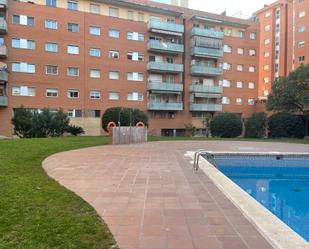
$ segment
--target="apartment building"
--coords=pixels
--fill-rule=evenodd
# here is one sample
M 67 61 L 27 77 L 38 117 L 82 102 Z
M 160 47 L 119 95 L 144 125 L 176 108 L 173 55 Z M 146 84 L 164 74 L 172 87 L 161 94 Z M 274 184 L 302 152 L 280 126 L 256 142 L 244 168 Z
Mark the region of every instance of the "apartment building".
M 155 2 L 169 4 L 182 7 L 187 8 L 189 7 L 189 0 L 150 0 Z
M 260 96 L 261 54 L 261 24 L 256 20 L 246 20 L 157 3 L 145 0 L 104 0 L 96 1 L 78 0 L 46 0 L 24 1 L 0 0 L 1 9 L 0 30 L 2 43 L 0 49 L 2 68 L 0 72 L 0 135 L 12 136 L 12 128 L 10 121 L 15 109 L 22 105 L 28 108 L 41 110 L 44 106 L 55 110 L 62 108 L 71 118 L 72 122 L 82 126 L 88 135 L 96 135 L 103 134 L 100 117 L 108 107 L 122 106 L 138 108 L 146 112 L 149 117 L 149 133 L 156 135 L 180 135 L 184 133 L 185 125 L 192 123 L 202 132 L 205 127 L 205 117 L 221 111 L 237 113 L 245 118 L 258 109 L 256 102 Z

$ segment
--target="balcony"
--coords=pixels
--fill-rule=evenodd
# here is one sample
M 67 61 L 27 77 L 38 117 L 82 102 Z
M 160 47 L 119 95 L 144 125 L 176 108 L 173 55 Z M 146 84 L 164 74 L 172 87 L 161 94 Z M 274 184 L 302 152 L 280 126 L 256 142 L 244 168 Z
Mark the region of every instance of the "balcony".
M 211 86 L 195 84 L 192 84 L 190 87 L 190 92 L 197 93 L 207 93 L 222 94 L 223 90 L 222 86 Z
M 163 72 L 169 73 L 173 73 L 177 74 L 178 73 L 182 73 L 183 71 L 183 64 L 177 64 L 161 62 L 149 62 L 147 66 L 148 71 L 165 73 Z
M 178 92 L 183 92 L 183 84 L 173 83 L 154 82 L 148 82 L 148 90 L 155 91 Z
M 181 36 L 184 32 L 184 26 L 180 24 L 172 23 L 167 22 L 165 21 L 154 19 L 150 19 L 148 23 L 148 30 L 152 32 L 158 33 L 162 33 L 166 34 L 175 35 Z
M 195 27 L 192 29 L 191 36 L 199 36 L 215 38 L 219 39 L 223 39 L 224 33 L 220 31 L 215 30 L 205 29 Z
M 5 19 L 4 18 L 0 18 L 0 34 L 6 34 L 7 32 L 7 24 Z
M 0 11 L 2 9 L 6 9 L 8 5 L 7 0 L 0 0 Z
M 183 103 L 169 102 L 170 103 L 162 102 L 148 102 L 148 110 L 154 110 L 171 111 L 182 111 L 183 109 Z
M 0 46 L 0 58 L 7 58 L 7 47 L 5 45 L 1 45 L 3 46 Z
M 167 43 L 159 41 L 154 40 L 150 40 L 148 43 L 148 50 L 153 52 L 168 53 L 174 54 L 183 53 L 184 51 L 184 45 L 180 44 L 171 43 Z
M 204 112 L 202 111 L 217 112 L 221 112 L 222 110 L 222 105 L 220 104 L 196 104 L 194 103 L 190 105 L 190 111 L 200 111 Z
M 4 81 L 7 82 L 8 80 L 8 72 L 6 71 L 0 71 L 0 81 Z
M 4 107 L 8 106 L 8 97 L 6 96 L 0 96 L 0 107 Z
M 192 75 L 205 76 L 212 76 L 214 77 L 219 76 L 223 74 L 223 69 L 218 67 L 213 67 L 202 65 L 196 64 L 191 66 L 191 73 Z
M 193 47 L 191 50 L 191 55 L 196 57 L 211 58 L 218 58 L 223 57 L 223 50 L 221 49 L 208 48 L 200 47 Z

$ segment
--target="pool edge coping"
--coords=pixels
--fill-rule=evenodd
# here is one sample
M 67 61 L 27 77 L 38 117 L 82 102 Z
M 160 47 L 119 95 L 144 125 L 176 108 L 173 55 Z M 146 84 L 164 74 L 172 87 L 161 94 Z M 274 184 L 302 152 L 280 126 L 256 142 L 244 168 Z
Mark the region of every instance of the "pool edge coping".
M 200 157 L 199 167 L 224 194 L 241 212 L 248 220 L 274 248 L 283 249 L 309 249 L 309 243 L 294 231 L 287 225 L 249 195 L 235 183 L 227 177 L 212 164 L 202 157 Z M 268 153 L 264 152 L 235 152 L 237 153 L 229 152 L 218 152 L 221 154 L 235 154 L 268 155 L 276 155 L 280 154 L 285 155 L 295 155 L 295 156 L 303 154 L 309 155 L 309 153 L 294 153 L 272 152 Z M 194 156 L 190 154 L 192 160 Z M 218 154 L 215 151 L 214 154 Z

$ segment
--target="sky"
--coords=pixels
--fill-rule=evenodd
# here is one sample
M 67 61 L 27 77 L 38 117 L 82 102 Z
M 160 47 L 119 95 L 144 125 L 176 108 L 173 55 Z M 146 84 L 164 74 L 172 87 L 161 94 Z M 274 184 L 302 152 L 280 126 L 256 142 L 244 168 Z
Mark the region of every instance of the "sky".
M 264 6 L 264 4 L 269 4 L 275 2 L 275 0 L 189 0 L 189 7 L 193 9 L 210 12 L 218 14 L 220 14 L 226 10 L 227 11 L 227 15 L 232 16 L 239 17 L 240 10 L 244 18 L 251 16 L 252 13 L 258 10 Z M 238 13 L 238 15 L 234 14 Z

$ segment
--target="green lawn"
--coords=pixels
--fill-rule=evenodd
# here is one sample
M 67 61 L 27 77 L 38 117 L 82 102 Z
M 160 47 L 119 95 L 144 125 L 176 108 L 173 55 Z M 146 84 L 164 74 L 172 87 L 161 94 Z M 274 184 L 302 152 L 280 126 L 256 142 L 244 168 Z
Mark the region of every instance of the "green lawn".
M 0 141 L 0 249 L 41 249 L 58 248 L 64 249 L 77 248 L 75 249 L 100 248 L 105 249 L 117 247 L 113 238 L 107 227 L 102 221 L 93 208 L 80 198 L 71 192 L 67 190 L 51 179 L 47 175 L 41 167 L 42 160 L 52 154 L 63 151 L 92 146 L 107 144 L 107 138 L 99 137 L 72 137 L 68 138 L 31 139 L 17 140 L 6 140 Z

